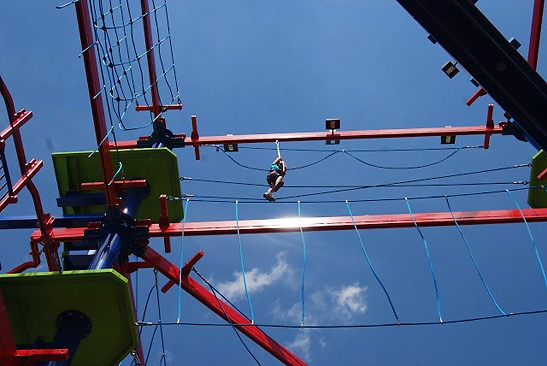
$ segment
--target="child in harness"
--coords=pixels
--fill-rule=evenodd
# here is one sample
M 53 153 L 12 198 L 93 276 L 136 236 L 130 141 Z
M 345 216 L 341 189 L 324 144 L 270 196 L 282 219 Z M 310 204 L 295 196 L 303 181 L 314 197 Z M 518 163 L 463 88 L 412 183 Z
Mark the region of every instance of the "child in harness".
M 270 171 L 267 177 L 267 181 L 270 187 L 263 195 L 263 197 L 270 201 L 275 201 L 275 199 L 271 193 L 276 192 L 284 185 L 283 179 L 287 169 L 285 162 L 281 156 L 278 156 L 273 162 L 270 167 Z

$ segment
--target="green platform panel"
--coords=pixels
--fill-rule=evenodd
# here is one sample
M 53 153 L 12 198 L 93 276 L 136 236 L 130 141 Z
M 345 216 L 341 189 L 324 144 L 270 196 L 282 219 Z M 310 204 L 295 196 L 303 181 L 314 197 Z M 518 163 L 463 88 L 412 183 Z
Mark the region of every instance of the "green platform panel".
M 153 223 L 158 223 L 161 212 L 159 197 L 162 194 L 178 197 L 181 195 L 177 157 L 173 152 L 166 148 L 145 148 L 139 149 L 119 150 L 119 158 L 123 165 L 123 171 L 127 180 L 139 179 L 146 179 L 150 185 L 151 189 L 150 195 L 143 201 L 136 216 L 137 219 L 151 219 Z M 96 153 L 89 159 L 90 152 L 64 152 L 51 154 L 53 161 L 59 194 L 64 195 L 69 191 L 79 191 L 84 194 L 99 193 L 99 190 L 81 192 L 81 183 L 102 182 L 99 157 Z M 104 206 L 63 207 L 63 214 L 82 214 L 105 213 Z M 180 222 L 183 217 L 182 201 L 175 200 L 167 202 L 170 222 Z M 114 172 L 118 171 L 119 166 L 117 152 L 112 152 L 112 164 Z M 121 173 L 115 179 L 122 180 Z
M 530 182 L 529 186 L 534 187 L 539 186 L 546 183 L 541 181 L 536 177 L 540 174 L 547 168 L 547 155 L 542 149 L 533 157 L 531 171 Z M 535 208 L 547 208 L 547 191 L 542 188 L 530 188 L 528 194 L 528 203 L 530 207 Z
M 86 314 L 92 324 L 91 333 L 81 341 L 72 362 L 72 366 L 117 366 L 126 355 L 137 346 L 138 338 L 129 286 L 127 279 L 112 269 L 107 270 L 79 271 L 66 271 L 61 274 L 56 272 L 0 275 L 0 286 L 16 344 L 33 344 L 40 335 L 46 344 L 51 342 L 57 330 L 56 325 L 57 316 L 64 311 L 75 310 Z

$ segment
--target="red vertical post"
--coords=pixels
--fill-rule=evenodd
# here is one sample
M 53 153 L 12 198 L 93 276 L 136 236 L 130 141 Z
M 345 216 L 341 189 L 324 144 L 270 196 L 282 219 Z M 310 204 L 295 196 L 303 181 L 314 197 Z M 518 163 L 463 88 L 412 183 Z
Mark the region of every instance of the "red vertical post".
M 145 43 L 147 55 L 148 70 L 152 96 L 152 110 L 155 118 L 161 113 L 162 106 L 160 102 L 156 79 L 156 73 L 155 56 L 153 47 L 152 32 L 150 18 L 151 17 L 148 0 L 141 0 L 141 5 Z
M 106 199 L 108 207 L 113 207 L 116 203 L 116 192 L 109 184 L 113 176 L 110 148 L 107 135 L 108 131 L 106 125 L 102 95 L 97 63 L 93 46 L 94 40 L 89 10 L 88 0 L 79 0 L 75 4 L 82 49 L 84 50 L 83 57 L 90 101 L 100 162 L 104 183 Z
M 539 47 L 541 32 L 542 22 L 544 7 L 544 0 L 535 0 L 534 3 L 532 23 L 530 41 L 529 51 L 528 56 L 528 62 L 535 70 L 537 67 L 538 57 L 539 51 Z
M 494 108 L 493 104 L 489 104 L 488 107 L 487 117 L 486 124 L 486 128 L 489 129 L 493 130 L 494 128 L 493 113 L 493 108 Z M 491 133 L 486 133 L 485 136 L 484 143 L 483 145 L 484 149 L 488 149 L 490 140 Z
M 199 134 L 197 128 L 197 118 L 196 114 L 191 116 L 192 125 L 192 129 L 191 138 L 192 142 L 197 142 L 199 139 Z M 194 145 L 195 153 L 195 158 L 196 160 L 200 160 L 200 154 L 199 145 L 195 144 L 197 145 Z

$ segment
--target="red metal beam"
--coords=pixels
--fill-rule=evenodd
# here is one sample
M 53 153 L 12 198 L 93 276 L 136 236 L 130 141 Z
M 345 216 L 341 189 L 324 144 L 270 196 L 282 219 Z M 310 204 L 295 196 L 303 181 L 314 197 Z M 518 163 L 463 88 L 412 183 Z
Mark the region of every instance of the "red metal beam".
M 501 134 L 503 130 L 501 126 L 496 126 L 492 129 L 482 126 L 473 126 L 469 127 L 451 127 L 429 128 L 399 129 L 351 131 L 336 131 L 334 134 L 330 132 L 307 132 L 268 134 L 235 135 L 225 136 L 200 136 L 196 138 L 188 137 L 182 134 L 174 136 L 184 138 L 184 142 L 185 146 L 200 146 L 207 145 L 263 143 L 279 141 L 279 142 L 300 141 L 320 141 L 337 139 L 339 140 L 362 139 L 395 138 L 424 137 L 454 135 L 474 135 Z M 135 148 L 137 145 L 136 141 L 122 141 L 117 143 L 118 148 L 123 149 Z
M 13 122 L 13 127 L 12 129 L 11 125 L 4 129 L 0 134 L 0 140 L 5 140 L 11 136 L 13 135 L 14 129 L 18 129 L 24 125 L 32 116 L 32 112 L 30 111 L 21 110 L 18 114 L 18 118 Z
M 144 36 L 145 40 L 146 52 L 151 93 L 152 95 L 152 104 L 151 109 L 155 118 L 161 113 L 162 107 L 159 97 L 156 78 L 156 70 L 154 48 L 152 38 L 152 34 L 150 18 L 151 17 L 148 0 L 141 0 L 141 5 Z
M 302 366 L 306 364 L 274 340 L 264 333 L 261 329 L 254 325 L 247 319 L 223 302 L 193 279 L 187 276 L 182 276 L 181 281 L 181 288 L 203 304 L 224 320 L 232 324 L 241 332 L 286 365 Z M 155 268 L 172 282 L 179 283 L 179 268 L 174 265 L 148 246 L 142 258 L 148 262 L 154 265 Z
M 23 188 L 27 185 L 36 174 L 43 166 L 43 161 L 34 161 L 34 160 L 29 163 L 29 168 L 26 173 L 26 174 L 21 177 L 13 186 L 12 191 L 13 189 L 13 196 L 6 195 L 0 202 L 0 213 L 8 204 L 17 202 L 17 194 L 21 192 Z
M 239 230 L 241 234 L 280 233 L 285 232 L 299 232 L 301 223 L 303 231 L 318 231 L 355 230 L 350 216 L 339 216 L 337 217 L 302 217 L 299 223 L 298 217 L 278 219 L 256 220 L 239 220 Z M 520 210 L 491 210 L 489 211 L 475 211 L 453 212 L 459 225 L 472 225 L 518 223 L 523 221 Z M 415 226 L 410 214 L 393 214 L 391 215 L 370 215 L 354 216 L 355 223 L 359 229 L 404 228 Z M 185 222 L 184 236 L 231 235 L 237 234 L 237 221 L 212 221 L 210 222 Z M 434 213 L 417 213 L 413 215 L 417 224 L 422 227 L 452 226 L 455 222 L 450 212 L 438 212 Z M 52 233 L 53 240 L 60 242 L 82 240 L 84 228 L 68 228 L 66 229 L 54 229 Z M 167 229 L 163 229 L 157 224 L 150 225 L 149 231 L 150 237 L 181 236 L 183 223 L 171 223 Z M 547 207 L 538 209 L 523 209 L 522 211 L 527 221 L 532 222 L 547 222 Z M 41 234 L 38 232 L 34 232 L 32 238 Z
M 113 175 L 113 171 L 110 152 L 110 146 L 108 140 L 108 131 L 106 125 L 102 95 L 101 94 L 102 89 L 100 82 L 95 54 L 93 47 L 94 43 L 91 20 L 89 10 L 88 0 L 80 0 L 75 3 L 82 49 L 84 50 L 83 55 L 86 76 L 91 107 L 100 162 L 104 184 L 104 190 L 108 207 L 113 207 L 116 203 L 116 192 L 108 184 L 112 179 Z
M 532 25 L 531 29 L 530 42 L 528 57 L 528 62 L 534 70 L 537 68 L 538 57 L 539 51 L 539 47 L 541 32 L 543 15 L 544 7 L 544 0 L 535 0 L 534 3 Z

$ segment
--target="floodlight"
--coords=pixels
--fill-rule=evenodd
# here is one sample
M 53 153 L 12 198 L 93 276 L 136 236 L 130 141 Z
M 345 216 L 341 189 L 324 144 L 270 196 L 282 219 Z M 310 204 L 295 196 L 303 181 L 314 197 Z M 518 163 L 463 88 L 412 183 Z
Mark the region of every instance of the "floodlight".
M 227 152 L 238 152 L 238 144 L 224 144 L 224 151 Z
M 459 71 L 456 66 L 457 64 L 458 63 L 454 64 L 453 63 L 449 61 L 443 65 L 442 70 L 451 80 Z
M 334 119 L 326 119 L 326 129 L 329 130 L 333 130 L 340 129 L 340 118 L 336 118 Z

